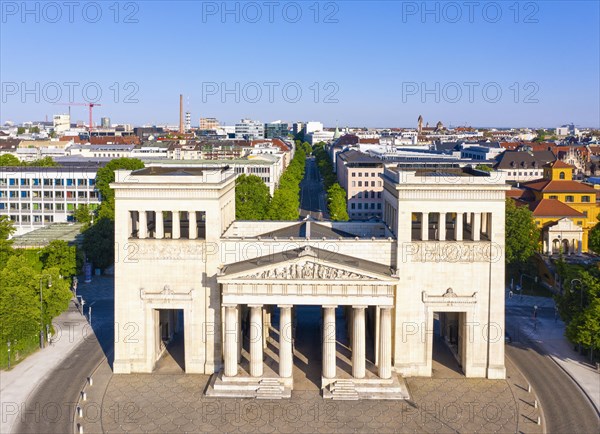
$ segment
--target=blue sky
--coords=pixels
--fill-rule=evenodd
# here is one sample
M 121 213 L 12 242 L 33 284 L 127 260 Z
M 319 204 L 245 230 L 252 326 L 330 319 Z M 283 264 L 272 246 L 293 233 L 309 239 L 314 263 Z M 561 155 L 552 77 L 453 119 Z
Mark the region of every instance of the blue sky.
M 103 91 L 94 117 L 109 116 L 113 122 L 143 123 L 178 123 L 179 93 L 185 94 L 185 110 L 190 110 L 194 126 L 200 117 L 213 117 L 230 124 L 245 116 L 266 122 L 274 120 L 322 120 L 326 125 L 386 127 L 414 126 L 420 113 L 432 125 L 439 120 L 447 125 L 552 127 L 570 122 L 583 126 L 600 127 L 600 10 L 598 1 L 480 2 L 470 10 L 469 2 L 342 1 L 338 2 L 228 2 L 229 14 L 223 15 L 223 2 L 119 2 L 78 2 L 72 11 L 63 3 L 29 2 L 25 16 L 21 2 L 3 2 L 0 35 L 0 72 L 2 84 L 1 121 L 41 120 L 68 109 L 52 102 L 69 102 L 69 88 L 74 89 L 72 102 L 96 101 L 96 89 Z M 87 118 L 86 107 L 71 107 L 74 120 Z

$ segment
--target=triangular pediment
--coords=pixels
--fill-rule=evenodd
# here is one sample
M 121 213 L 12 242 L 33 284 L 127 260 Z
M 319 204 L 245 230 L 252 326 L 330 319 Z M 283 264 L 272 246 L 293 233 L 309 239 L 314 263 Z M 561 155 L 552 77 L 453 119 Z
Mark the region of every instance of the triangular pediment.
M 240 280 L 267 280 L 271 281 L 282 280 L 350 281 L 385 281 L 396 280 L 391 269 L 376 263 L 329 252 L 320 251 L 309 247 L 305 247 L 251 260 L 228 265 L 222 268 L 221 273 L 218 278 L 218 282 L 228 282 Z

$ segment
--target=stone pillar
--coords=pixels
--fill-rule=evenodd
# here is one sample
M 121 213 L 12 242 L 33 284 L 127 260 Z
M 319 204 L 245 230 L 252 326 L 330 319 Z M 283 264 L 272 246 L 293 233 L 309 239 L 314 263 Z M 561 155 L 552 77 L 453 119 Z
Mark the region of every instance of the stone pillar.
M 462 241 L 463 239 L 463 213 L 456 213 L 455 235 L 455 240 L 458 241 Z
M 163 239 L 164 237 L 164 223 L 163 212 L 161 211 L 156 211 L 155 214 L 155 238 L 158 239 Z
M 293 358 L 292 345 L 292 333 L 291 310 L 291 305 L 280 305 L 280 323 L 279 346 L 279 376 L 283 378 L 292 377 Z
M 375 336 L 374 341 L 375 339 L 374 345 L 375 365 L 378 366 L 379 349 L 379 345 L 380 323 L 380 307 L 376 305 L 375 310 Z
M 196 239 L 198 236 L 197 226 L 196 213 L 195 211 L 188 211 L 189 233 L 189 239 Z
M 179 239 L 180 237 L 180 212 L 178 211 L 173 211 L 172 214 L 172 239 Z
M 262 328 L 263 328 L 262 321 L 262 305 L 253 305 L 249 306 L 251 310 L 250 317 L 250 374 L 254 377 L 261 377 L 263 374 L 263 345 Z
M 139 223 L 138 238 L 143 239 L 147 238 L 148 236 L 148 230 L 147 215 L 146 211 L 138 211 L 139 219 Z
M 224 375 L 229 377 L 236 376 L 238 371 L 238 359 L 237 355 L 238 349 L 238 322 L 237 305 L 225 305 L 225 344 L 223 353 L 224 357 Z
M 391 307 L 381 307 L 380 316 L 379 348 L 378 366 L 380 379 L 389 379 L 391 376 L 391 361 L 392 345 L 391 322 Z
M 365 348 L 366 341 L 365 332 L 365 312 L 366 306 L 353 306 L 354 313 L 353 324 L 352 365 L 352 373 L 354 378 L 364 378 L 365 374 L 365 357 L 366 359 Z
M 422 241 L 426 241 L 428 240 L 429 230 L 429 213 L 423 211 L 422 216 L 422 228 L 421 239 Z
M 482 232 L 487 236 L 489 237 L 488 231 L 489 225 L 488 219 L 489 217 L 489 213 L 483 213 L 481 214 L 482 226 Z
M 133 220 L 135 211 L 129 211 L 128 214 L 128 238 L 133 238 L 133 229 L 134 225 Z
M 481 214 L 479 213 L 473 213 L 472 222 L 472 240 L 475 241 L 480 241 L 481 227 Z
M 335 378 L 336 374 L 336 334 L 335 311 L 335 306 L 324 306 L 323 311 L 324 318 L 323 323 L 323 377 L 330 379 Z
M 441 241 L 445 241 L 446 239 L 446 213 L 444 212 L 440 212 L 439 215 L 439 235 L 438 239 Z

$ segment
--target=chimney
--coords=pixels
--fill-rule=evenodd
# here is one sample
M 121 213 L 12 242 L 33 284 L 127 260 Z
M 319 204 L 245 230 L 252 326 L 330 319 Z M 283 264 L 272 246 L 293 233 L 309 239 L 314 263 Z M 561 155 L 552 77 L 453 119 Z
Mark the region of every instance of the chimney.
M 183 96 L 184 95 L 180 94 L 180 107 L 179 126 L 179 133 L 183 134 L 184 133 L 184 129 L 183 110 Z

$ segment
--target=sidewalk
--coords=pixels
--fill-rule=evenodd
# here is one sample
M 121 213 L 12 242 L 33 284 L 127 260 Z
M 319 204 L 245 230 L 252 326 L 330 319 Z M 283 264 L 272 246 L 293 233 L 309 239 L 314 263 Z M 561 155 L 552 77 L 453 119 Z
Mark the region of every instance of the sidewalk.
M 80 314 L 72 299 L 68 310 L 64 312 L 53 320 L 55 331 L 52 345 L 46 347 L 42 350 L 32 354 L 9 371 L 0 371 L 0 433 L 10 433 L 14 422 L 18 419 L 20 411 L 24 409 L 28 398 L 50 373 L 55 368 L 78 346 L 91 331 L 86 319 Z
M 592 366 L 587 357 L 578 354 L 565 336 L 565 323 L 559 319 L 538 317 L 536 326 L 534 327 L 532 316 L 528 315 L 519 317 L 518 330 L 520 334 L 532 340 L 552 358 L 584 391 L 600 414 L 600 373 Z M 529 307 L 533 312 L 533 306 L 540 308 L 555 308 L 554 302 L 551 298 L 528 296 L 515 296 L 506 299 L 506 305 L 507 311 L 511 307 Z

